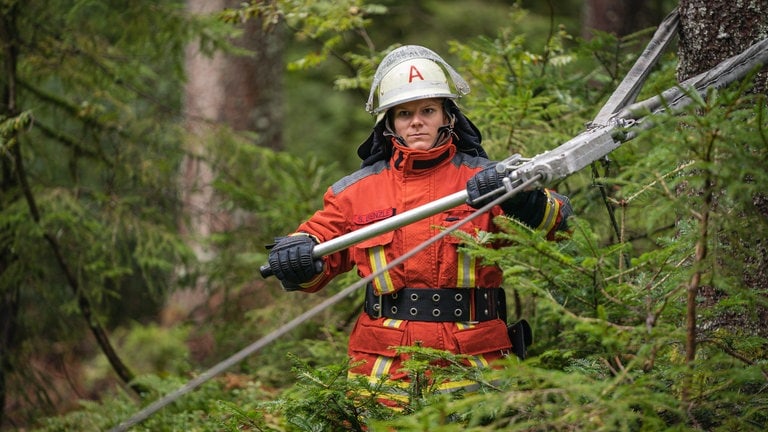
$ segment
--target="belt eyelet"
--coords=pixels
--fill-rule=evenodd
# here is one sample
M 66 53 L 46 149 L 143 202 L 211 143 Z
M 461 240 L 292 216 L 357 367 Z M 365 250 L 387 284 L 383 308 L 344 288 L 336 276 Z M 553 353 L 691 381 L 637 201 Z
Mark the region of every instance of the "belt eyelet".
M 411 301 L 415 301 L 414 302 L 418 300 L 419 298 L 418 294 L 414 293 L 412 293 L 410 297 Z
M 432 315 L 435 317 L 439 317 L 441 313 L 440 309 L 436 309 L 438 308 L 434 309 L 433 308 Z
M 432 300 L 435 302 L 439 302 L 441 297 L 440 296 L 439 294 L 435 293 L 434 295 L 433 293 Z
M 458 293 L 454 295 L 455 301 L 460 302 L 463 300 L 463 297 L 461 293 Z
M 458 317 L 462 316 L 463 313 L 461 309 L 457 308 L 456 310 L 455 308 L 454 314 L 457 318 Z
M 416 316 L 418 314 L 418 310 L 415 308 L 411 308 L 410 311 L 409 311 L 412 316 Z
M 391 313 L 393 314 L 397 314 L 398 308 L 396 306 L 392 306 L 391 309 Z

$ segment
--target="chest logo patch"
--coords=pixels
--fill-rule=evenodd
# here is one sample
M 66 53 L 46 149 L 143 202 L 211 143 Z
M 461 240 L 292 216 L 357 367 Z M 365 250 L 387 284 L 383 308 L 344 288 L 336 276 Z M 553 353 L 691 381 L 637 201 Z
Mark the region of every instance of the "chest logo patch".
M 396 208 L 387 208 L 373 211 L 369 213 L 361 215 L 354 215 L 353 219 L 356 224 L 360 225 L 364 225 L 391 217 L 396 213 Z

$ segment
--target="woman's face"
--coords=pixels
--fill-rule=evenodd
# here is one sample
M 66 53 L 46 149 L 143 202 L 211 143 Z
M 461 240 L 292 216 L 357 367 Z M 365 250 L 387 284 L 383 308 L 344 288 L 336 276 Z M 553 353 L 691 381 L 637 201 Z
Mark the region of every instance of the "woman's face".
M 408 102 L 398 105 L 392 108 L 393 125 L 396 133 L 404 139 L 407 147 L 422 150 L 430 149 L 434 144 L 437 138 L 439 127 L 447 123 L 447 119 L 443 109 L 443 99 L 437 98 L 425 99 Z

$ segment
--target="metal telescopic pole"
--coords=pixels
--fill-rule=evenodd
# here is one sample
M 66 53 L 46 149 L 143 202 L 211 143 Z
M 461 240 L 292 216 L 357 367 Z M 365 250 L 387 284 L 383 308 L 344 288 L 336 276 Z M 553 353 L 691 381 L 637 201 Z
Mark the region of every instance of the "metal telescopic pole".
M 465 202 L 468 197 L 467 190 L 462 190 L 424 205 L 407 211 L 384 220 L 318 244 L 313 248 L 313 257 L 319 258 L 348 248 L 360 242 L 399 228 L 457 206 Z M 273 275 L 269 265 L 265 264 L 259 268 L 262 277 L 266 278 Z

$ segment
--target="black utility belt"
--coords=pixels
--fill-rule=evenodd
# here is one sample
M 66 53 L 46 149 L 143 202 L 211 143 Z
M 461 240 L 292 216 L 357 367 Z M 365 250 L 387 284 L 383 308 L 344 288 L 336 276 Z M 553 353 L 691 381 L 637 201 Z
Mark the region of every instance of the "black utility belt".
M 481 322 L 499 318 L 506 321 L 506 302 L 503 288 L 404 288 L 392 294 L 376 295 L 370 283 L 366 289 L 366 297 L 364 307 L 365 312 L 372 318 L 385 318 L 416 321 L 443 322 Z

